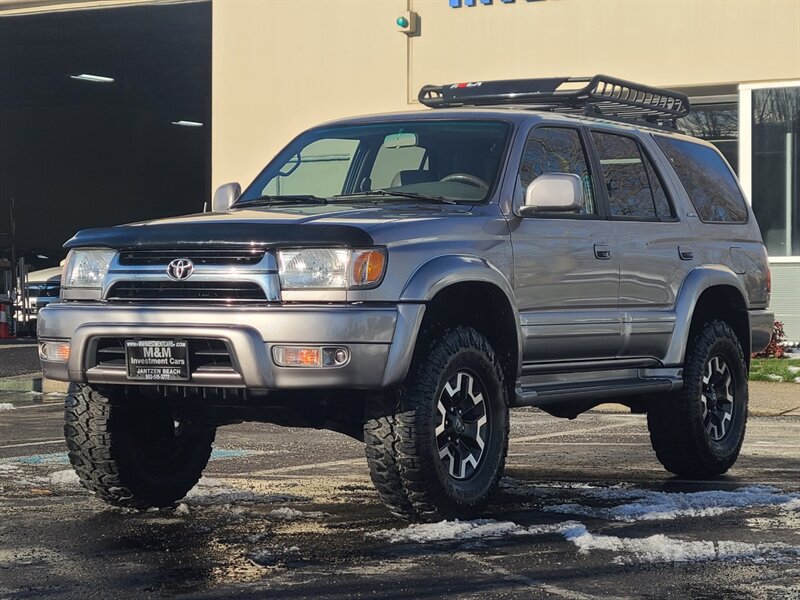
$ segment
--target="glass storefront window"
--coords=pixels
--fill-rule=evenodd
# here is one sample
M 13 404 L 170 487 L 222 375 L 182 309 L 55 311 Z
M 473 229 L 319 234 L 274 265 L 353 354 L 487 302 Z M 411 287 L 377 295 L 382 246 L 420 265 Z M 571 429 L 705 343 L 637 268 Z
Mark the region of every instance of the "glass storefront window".
M 800 199 L 798 186 L 800 178 L 800 86 L 792 87 L 757 89 L 752 90 L 752 203 L 754 212 L 761 228 L 763 237 L 771 256 L 800 256 Z

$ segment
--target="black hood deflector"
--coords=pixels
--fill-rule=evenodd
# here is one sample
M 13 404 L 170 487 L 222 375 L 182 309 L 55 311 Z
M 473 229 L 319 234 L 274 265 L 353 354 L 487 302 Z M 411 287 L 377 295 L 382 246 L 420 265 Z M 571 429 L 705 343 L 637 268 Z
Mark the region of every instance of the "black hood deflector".
M 322 224 L 235 222 L 200 222 L 194 222 L 130 225 L 82 230 L 64 244 L 64 248 L 93 247 L 107 247 L 115 249 L 149 248 L 162 249 L 217 247 L 238 248 L 317 245 L 347 247 L 368 247 L 374 244 L 373 238 L 361 228 L 349 225 Z

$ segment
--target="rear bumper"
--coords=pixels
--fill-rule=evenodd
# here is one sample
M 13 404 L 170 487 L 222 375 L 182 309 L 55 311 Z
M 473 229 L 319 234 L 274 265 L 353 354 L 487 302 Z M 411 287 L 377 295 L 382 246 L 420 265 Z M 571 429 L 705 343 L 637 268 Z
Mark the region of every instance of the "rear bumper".
M 748 311 L 751 334 L 751 352 L 760 352 L 764 350 L 771 340 L 774 323 L 774 314 L 771 310 L 752 310 Z
M 200 307 L 126 306 L 85 303 L 53 303 L 39 313 L 38 333 L 41 341 L 70 341 L 70 356 L 68 362 L 42 361 L 44 377 L 76 383 L 146 385 L 150 382 L 129 381 L 124 366 L 99 366 L 96 354 L 97 341 L 103 338 L 152 338 L 211 339 L 224 341 L 229 351 L 233 368 L 194 370 L 189 380 L 178 385 L 186 386 L 246 388 L 254 390 L 301 389 L 380 389 L 399 384 L 406 375 L 424 310 L 424 304 L 403 304 L 387 307 L 344 306 L 262 307 L 233 308 L 223 307 Z M 346 346 L 352 355 L 347 365 L 336 367 L 304 368 L 279 367 L 273 362 L 271 349 L 274 344 L 329 345 Z

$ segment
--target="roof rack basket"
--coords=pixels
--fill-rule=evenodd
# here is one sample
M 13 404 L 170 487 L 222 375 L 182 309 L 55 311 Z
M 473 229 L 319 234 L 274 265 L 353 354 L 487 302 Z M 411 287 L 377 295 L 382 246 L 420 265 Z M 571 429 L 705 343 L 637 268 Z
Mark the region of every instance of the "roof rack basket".
M 595 75 L 594 77 L 570 78 L 548 78 L 488 81 L 442 85 L 426 85 L 420 90 L 418 98 L 422 104 L 431 108 L 442 108 L 464 106 L 516 105 L 524 108 L 572 114 L 581 114 L 611 119 L 675 127 L 675 120 L 688 115 L 690 108 L 688 97 L 681 93 L 670 90 L 651 87 L 604 75 Z

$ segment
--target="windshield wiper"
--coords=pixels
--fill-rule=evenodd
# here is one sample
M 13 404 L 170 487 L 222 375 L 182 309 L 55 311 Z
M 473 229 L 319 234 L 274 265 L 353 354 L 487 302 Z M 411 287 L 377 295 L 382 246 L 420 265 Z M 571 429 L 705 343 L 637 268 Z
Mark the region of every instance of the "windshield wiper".
M 456 202 L 442 196 L 424 194 L 415 192 L 403 191 L 390 191 L 382 189 L 358 192 L 333 196 L 332 199 L 345 199 L 359 197 L 371 197 L 375 196 L 384 197 L 398 197 L 447 204 L 457 204 Z
M 248 200 L 239 201 L 233 204 L 231 208 L 239 208 L 247 206 L 264 206 L 286 204 L 320 204 L 325 205 L 329 201 L 325 198 L 312 195 L 301 194 L 299 195 L 264 195 Z

